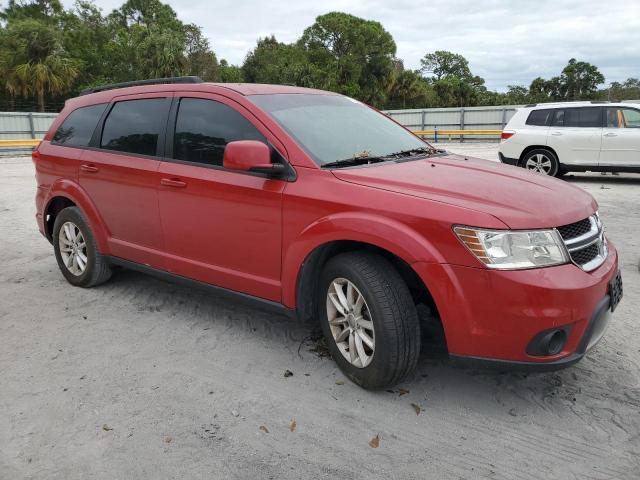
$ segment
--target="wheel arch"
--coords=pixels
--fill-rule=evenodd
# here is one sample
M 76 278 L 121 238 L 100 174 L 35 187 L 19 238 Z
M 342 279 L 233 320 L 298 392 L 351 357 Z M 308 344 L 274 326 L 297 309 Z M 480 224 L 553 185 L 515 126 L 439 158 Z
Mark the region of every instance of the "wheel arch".
M 286 248 L 283 252 L 282 269 L 282 304 L 295 309 L 298 282 L 303 265 L 310 259 L 313 252 L 335 242 L 351 242 L 351 244 L 366 244 L 387 251 L 403 260 L 408 265 L 419 261 L 445 263 L 443 255 L 423 236 L 410 227 L 394 219 L 364 212 L 343 212 L 320 218 L 307 226 L 290 242 L 285 241 Z
M 414 302 L 419 308 L 418 312 L 423 333 L 423 338 L 427 338 L 437 355 L 447 351 L 446 337 L 436 303 L 429 289 L 422 279 L 409 263 L 394 253 L 374 244 L 350 240 L 334 240 L 318 246 L 306 257 L 298 272 L 295 289 L 295 307 L 296 317 L 302 321 L 312 322 L 318 309 L 318 298 L 316 294 L 321 271 L 330 259 L 340 254 L 353 251 L 364 251 L 379 255 L 388 260 L 400 275 L 408 287 Z
M 66 196 L 59 195 L 51 198 L 46 206 L 44 210 L 44 222 L 45 236 L 51 244 L 53 241 L 53 228 L 57 215 L 65 208 L 77 205 L 74 202 Z
M 307 255 L 298 272 L 296 280 L 296 310 L 302 319 L 307 319 L 313 314 L 313 310 L 309 310 L 309 303 L 317 285 L 317 274 L 330 259 L 339 254 L 354 251 L 364 251 L 379 255 L 387 259 L 400 274 L 409 287 L 417 303 L 423 302 L 435 304 L 428 289 L 422 280 L 409 263 L 394 253 L 377 245 L 360 241 L 346 240 L 334 240 L 320 245 L 315 248 Z
M 537 149 L 541 149 L 550 151 L 555 156 L 558 161 L 559 166 L 562 165 L 559 157 L 556 151 L 551 147 L 547 145 L 530 145 L 525 148 L 522 152 L 519 158 L 518 166 L 522 167 L 522 163 L 526 155 L 530 152 Z
M 61 179 L 52 185 L 50 192 L 43 211 L 43 220 L 46 238 L 52 243 L 53 227 L 57 214 L 65 208 L 72 206 L 79 208 L 91 228 L 94 237 L 98 248 L 101 253 L 108 254 L 108 246 L 107 241 L 108 235 L 108 231 L 97 209 L 86 192 L 78 185 L 74 182 L 65 179 Z

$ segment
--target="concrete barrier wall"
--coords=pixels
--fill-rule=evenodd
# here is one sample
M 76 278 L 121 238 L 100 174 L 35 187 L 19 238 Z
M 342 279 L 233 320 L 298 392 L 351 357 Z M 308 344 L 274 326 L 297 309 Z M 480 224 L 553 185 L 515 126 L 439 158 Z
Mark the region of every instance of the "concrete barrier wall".
M 384 112 L 392 118 L 413 131 L 426 130 L 501 130 L 514 114 L 518 106 L 489 106 L 487 107 L 468 107 L 396 110 L 389 110 Z M 467 135 L 459 137 L 461 141 L 465 139 L 478 139 L 489 140 L 486 136 Z M 499 135 L 495 135 L 494 140 L 499 139 Z M 439 140 L 447 140 L 440 135 Z
M 52 113 L 14 112 L 0 112 L 0 139 L 35 139 L 42 138 L 58 114 Z

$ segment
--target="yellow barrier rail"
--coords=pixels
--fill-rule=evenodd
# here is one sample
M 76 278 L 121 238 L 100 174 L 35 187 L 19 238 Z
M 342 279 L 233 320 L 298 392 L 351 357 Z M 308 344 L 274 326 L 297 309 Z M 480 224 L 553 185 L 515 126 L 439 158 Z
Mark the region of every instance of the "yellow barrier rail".
M 430 130 L 423 130 L 413 131 L 414 134 L 419 135 L 435 135 L 437 132 L 437 135 L 452 136 L 462 136 L 466 135 L 479 136 L 499 136 L 503 130 L 456 130 L 432 129 Z
M 0 139 L 0 147 L 34 147 L 38 145 L 41 141 L 40 139 Z

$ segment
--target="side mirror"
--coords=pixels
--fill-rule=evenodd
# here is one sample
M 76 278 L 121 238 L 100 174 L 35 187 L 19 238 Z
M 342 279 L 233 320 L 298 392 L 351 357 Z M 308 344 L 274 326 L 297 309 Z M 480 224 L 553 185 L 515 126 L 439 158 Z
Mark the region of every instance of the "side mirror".
M 285 169 L 285 165 L 271 163 L 271 153 L 269 147 L 260 141 L 250 140 L 231 141 L 226 145 L 223 158 L 223 165 L 225 168 L 244 171 L 262 173 L 274 176 L 277 176 L 283 173 Z

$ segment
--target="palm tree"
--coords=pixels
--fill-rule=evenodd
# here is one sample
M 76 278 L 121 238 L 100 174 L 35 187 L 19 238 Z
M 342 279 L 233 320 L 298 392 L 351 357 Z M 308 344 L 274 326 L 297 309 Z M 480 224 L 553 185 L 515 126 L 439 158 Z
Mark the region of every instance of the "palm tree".
M 43 112 L 45 104 L 45 93 L 59 95 L 67 91 L 72 85 L 79 73 L 79 65 L 77 61 L 67 57 L 62 45 L 60 34 L 51 26 L 34 19 L 27 19 L 12 23 L 6 30 L 4 53 L 1 59 L 0 71 L 4 73 L 4 77 L 6 88 L 12 96 L 37 96 L 39 111 Z

